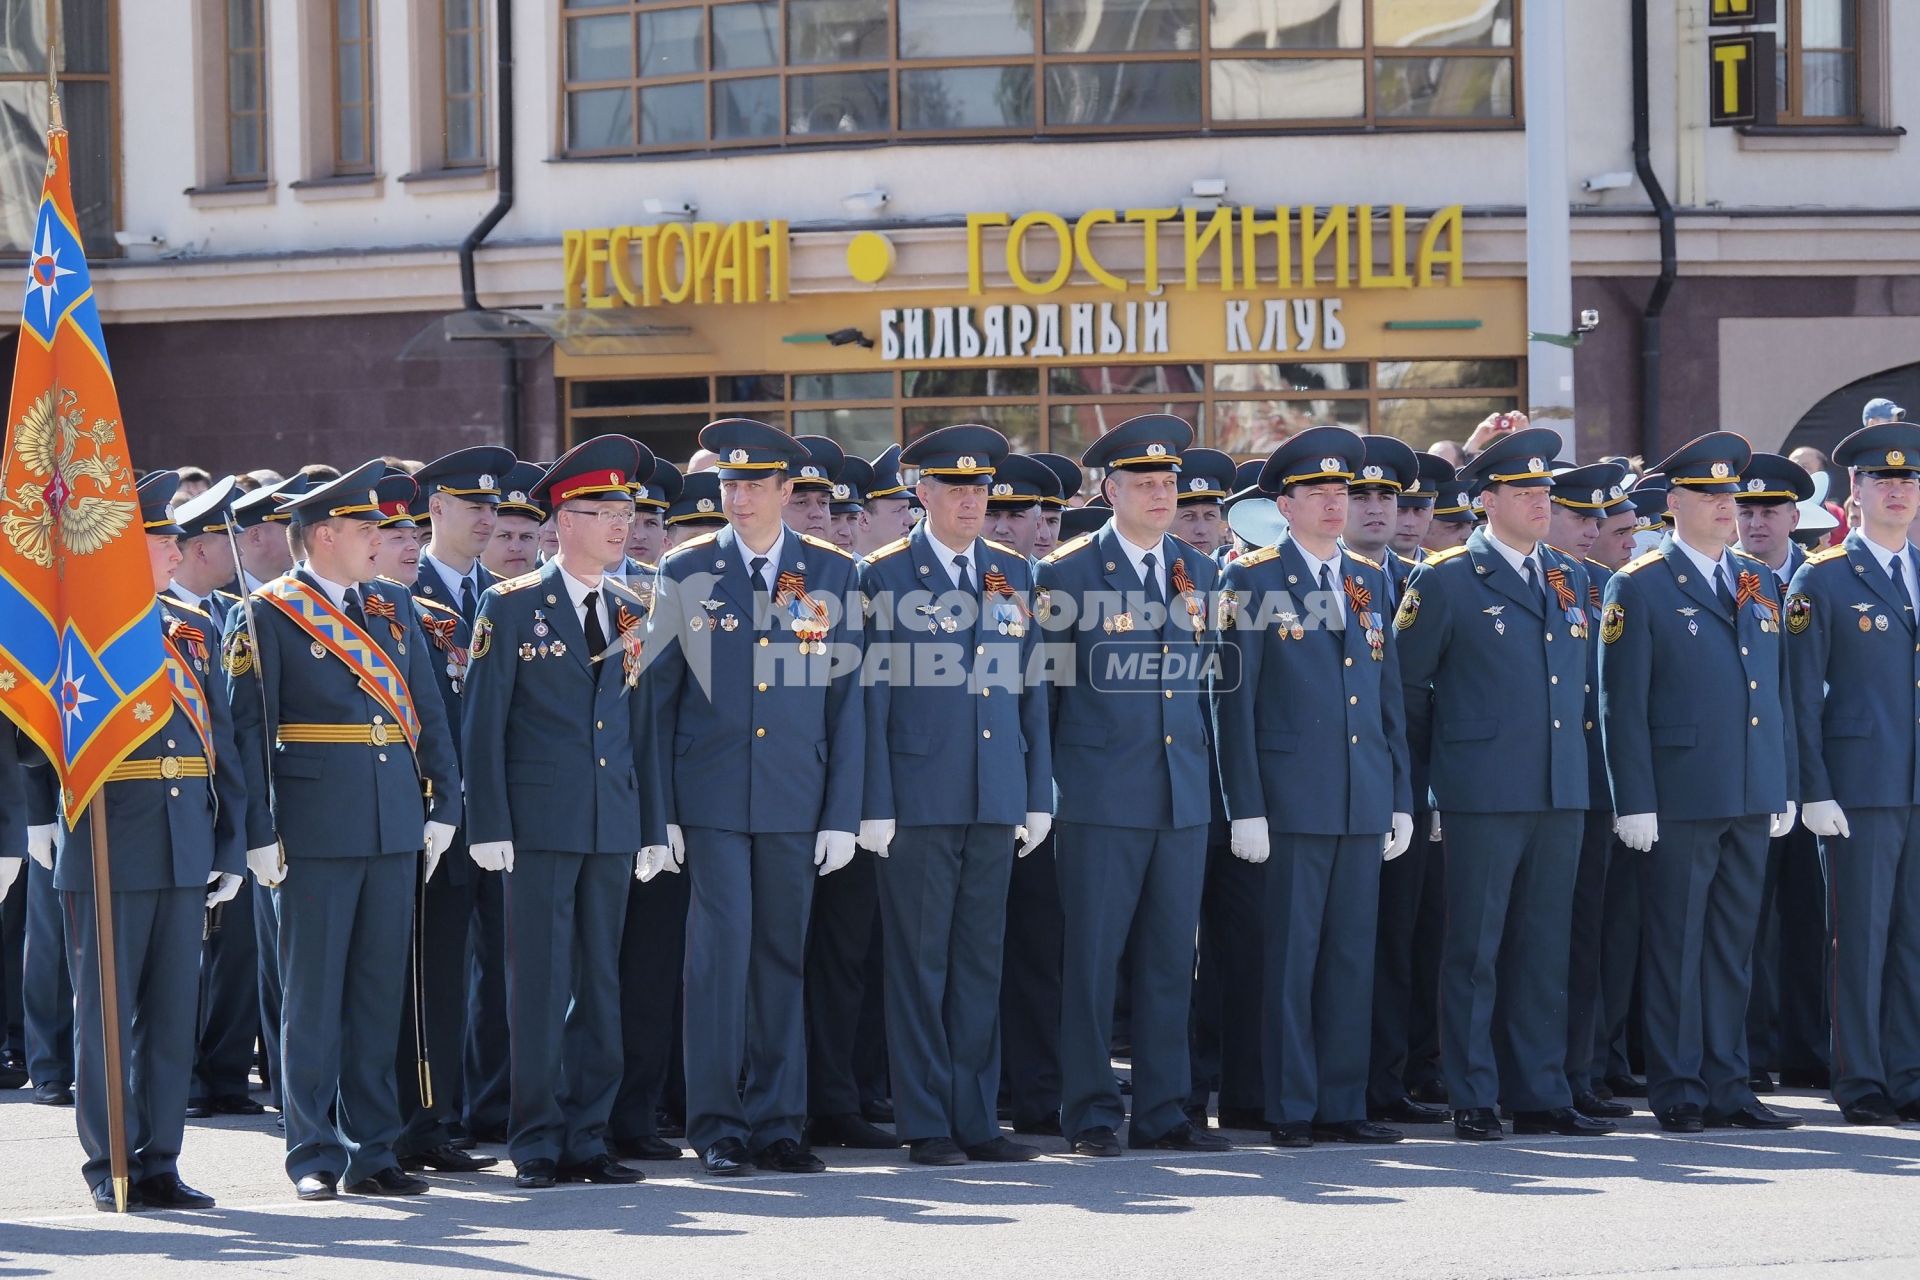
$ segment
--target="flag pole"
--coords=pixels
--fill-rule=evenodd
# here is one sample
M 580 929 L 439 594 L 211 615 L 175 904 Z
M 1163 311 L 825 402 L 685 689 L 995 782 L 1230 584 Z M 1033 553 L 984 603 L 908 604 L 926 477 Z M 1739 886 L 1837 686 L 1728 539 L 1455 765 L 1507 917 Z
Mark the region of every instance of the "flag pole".
M 126 1213 L 129 1195 L 129 1162 L 126 1142 L 124 1076 L 118 1004 L 117 971 L 109 865 L 109 851 L 104 792 L 89 804 L 93 893 L 103 1041 L 103 1074 L 106 1095 L 111 1179 L 116 1212 Z M 47 48 L 47 83 L 50 131 L 65 130 L 57 84 L 59 42 L 57 0 L 46 0 Z

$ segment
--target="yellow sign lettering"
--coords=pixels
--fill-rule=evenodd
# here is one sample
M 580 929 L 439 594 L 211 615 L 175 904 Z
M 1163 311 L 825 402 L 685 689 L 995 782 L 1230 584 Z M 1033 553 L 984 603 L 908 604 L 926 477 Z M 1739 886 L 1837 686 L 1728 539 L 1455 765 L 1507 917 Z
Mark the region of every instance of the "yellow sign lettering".
M 1047 294 L 1059 290 L 1070 276 L 1073 265 L 1073 239 L 1065 220 L 1055 213 L 1031 212 L 1014 221 L 1008 233 L 1006 248 L 1006 266 L 1013 283 L 1023 292 L 1031 294 Z M 1058 258 L 1053 274 L 1038 283 L 1026 274 L 1022 250 L 1028 232 L 1035 226 L 1044 226 L 1054 233 L 1058 247 Z
M 1434 265 L 1445 264 L 1447 268 L 1445 284 L 1451 287 L 1460 287 L 1463 278 L 1464 252 L 1462 241 L 1462 209 L 1458 204 L 1439 209 L 1427 222 L 1418 247 L 1416 263 L 1416 282 L 1421 288 L 1433 284 L 1431 272 Z M 1443 235 L 1446 241 L 1445 247 L 1440 247 Z
M 1178 211 L 1172 208 L 1127 210 L 1124 216 L 1127 223 L 1138 223 L 1143 229 L 1143 257 L 1144 287 L 1149 294 L 1158 294 L 1160 287 L 1158 247 L 1158 232 L 1159 224 L 1174 217 Z
M 1119 216 L 1113 209 L 1087 211 L 1074 225 L 1074 250 L 1080 264 L 1093 279 L 1112 291 L 1125 292 L 1129 287 L 1126 281 L 1110 273 L 1096 257 L 1090 241 L 1092 232 L 1096 227 L 1114 224 Z
M 1336 204 L 1328 210 L 1326 221 L 1316 227 L 1316 208 L 1306 205 L 1300 209 L 1301 231 L 1301 284 L 1310 287 L 1319 282 L 1316 265 L 1319 253 L 1331 240 L 1334 246 L 1335 271 L 1334 284 L 1345 289 L 1350 283 L 1349 206 Z
M 1404 205 L 1391 206 L 1389 216 L 1388 239 L 1391 267 L 1385 274 L 1376 274 L 1374 262 L 1373 206 L 1363 204 L 1360 208 L 1358 230 L 1360 253 L 1360 269 L 1359 282 L 1361 288 L 1410 288 L 1412 281 L 1406 270 Z
M 1200 279 L 1200 260 L 1210 245 L 1217 245 L 1219 259 L 1217 276 L 1219 289 L 1230 290 L 1233 286 L 1233 246 L 1232 225 L 1234 210 L 1228 206 L 1213 210 L 1204 233 L 1198 233 L 1198 209 L 1186 209 L 1184 221 L 1184 266 L 1185 288 L 1190 291 L 1198 288 Z
M 1740 67 L 1747 61 L 1749 50 L 1744 43 L 1727 42 L 1713 45 L 1712 51 L 1719 88 L 1723 114 L 1730 116 L 1740 114 L 1742 106 L 1740 99 Z

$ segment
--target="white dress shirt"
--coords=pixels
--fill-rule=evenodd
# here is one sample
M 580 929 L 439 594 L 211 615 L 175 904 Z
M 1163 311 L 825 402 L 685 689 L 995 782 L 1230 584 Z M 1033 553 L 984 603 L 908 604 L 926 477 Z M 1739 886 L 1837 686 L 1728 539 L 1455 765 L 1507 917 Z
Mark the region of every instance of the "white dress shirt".
M 974 570 L 971 548 L 964 550 L 949 547 L 933 534 L 930 526 L 927 533 L 927 540 L 936 557 L 947 571 L 952 586 L 957 589 L 960 584 L 960 569 L 954 562 L 958 557 L 967 563 L 968 572 L 972 574 L 975 586 L 979 585 L 979 575 Z
M 586 617 L 586 598 L 589 593 L 600 592 L 596 599 L 596 607 L 601 623 L 602 634 L 610 639 L 615 635 L 603 585 L 599 582 L 588 584 L 575 577 L 563 567 L 560 577 L 567 591 L 576 619 L 580 623 L 583 635 L 587 632 Z
M 1332 585 L 1332 600 L 1328 617 L 1329 622 L 1339 623 L 1344 621 L 1345 609 L 1341 552 L 1337 545 L 1333 557 L 1326 559 L 1318 558 L 1296 539 L 1294 546 L 1306 563 L 1310 588 L 1318 591 L 1322 568 L 1326 568 Z
M 1135 573 L 1144 585 L 1147 581 L 1147 572 L 1144 562 L 1146 556 L 1153 555 L 1155 562 L 1153 568 L 1155 583 L 1159 588 L 1162 599 L 1168 599 L 1167 580 L 1168 565 L 1164 561 L 1164 537 L 1150 547 L 1140 547 L 1131 542 L 1115 525 L 1116 541 L 1130 561 Z
M 776 582 L 786 531 L 784 523 L 769 548 L 764 552 L 754 552 L 743 540 L 738 543 L 743 559 L 743 565 L 752 577 L 752 562 L 764 555 L 766 562 L 761 574 L 762 586 L 771 596 Z

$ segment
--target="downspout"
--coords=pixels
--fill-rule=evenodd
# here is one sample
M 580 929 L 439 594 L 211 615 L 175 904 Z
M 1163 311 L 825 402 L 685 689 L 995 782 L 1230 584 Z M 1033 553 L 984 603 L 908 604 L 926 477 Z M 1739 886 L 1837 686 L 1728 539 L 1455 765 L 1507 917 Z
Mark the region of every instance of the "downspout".
M 1662 315 L 1677 274 L 1675 214 L 1650 160 L 1650 118 L 1648 0 L 1634 0 L 1632 7 L 1633 117 L 1632 149 L 1635 171 L 1651 202 L 1659 224 L 1661 269 L 1642 313 L 1640 331 L 1640 455 L 1649 459 L 1659 456 L 1660 426 L 1660 377 L 1662 350 Z
M 513 207 L 515 184 L 512 8 L 514 0 L 496 0 L 495 12 L 497 72 L 496 76 L 497 196 L 495 203 L 465 237 L 458 251 L 463 305 L 466 311 L 482 310 L 477 291 L 475 255 L 479 247 Z M 502 342 L 502 423 L 506 446 L 517 455 L 522 451 L 518 362 L 511 342 Z

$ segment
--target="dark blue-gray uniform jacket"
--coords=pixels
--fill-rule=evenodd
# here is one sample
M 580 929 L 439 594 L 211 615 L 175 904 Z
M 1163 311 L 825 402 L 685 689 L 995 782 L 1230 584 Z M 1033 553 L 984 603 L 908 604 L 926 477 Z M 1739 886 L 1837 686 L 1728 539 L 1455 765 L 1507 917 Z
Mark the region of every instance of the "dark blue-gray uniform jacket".
M 954 592 L 951 573 L 928 540 L 924 521 L 906 537 L 874 552 L 861 571 L 860 582 L 869 610 L 866 628 L 866 764 L 862 819 L 895 819 L 906 825 L 1022 824 L 1028 812 L 1051 812 L 1053 796 L 1047 685 L 1026 679 L 1040 633 L 1032 618 L 1032 579 L 1029 559 L 1011 547 L 976 538 L 969 553 L 978 594 L 970 607 L 934 604 Z M 936 663 L 959 676 L 929 680 L 915 673 Z
M 1600 704 L 1614 812 L 1699 821 L 1782 813 L 1793 794 L 1795 767 L 1787 659 L 1776 579 L 1763 561 L 1733 552 L 1736 575 L 1753 574 L 1762 597 L 1736 607 L 1733 617 L 1719 601 L 1714 584 L 1669 534 L 1658 547 L 1627 563 L 1606 585 L 1600 666 Z
M 1349 589 L 1343 628 L 1313 627 L 1294 639 L 1291 622 L 1308 618 L 1305 593 L 1316 589 L 1306 560 L 1290 537 L 1276 547 L 1253 551 L 1226 568 L 1223 585 L 1234 603 L 1223 610 L 1223 643 L 1237 653 L 1238 681 L 1217 695 L 1221 769 L 1230 817 L 1264 817 L 1281 832 L 1317 835 L 1355 835 L 1388 832 L 1393 812 L 1412 812 L 1411 776 L 1404 730 L 1404 697 L 1396 650 L 1384 605 L 1386 576 L 1380 565 L 1344 550 L 1342 576 L 1366 593 L 1367 609 L 1359 612 Z M 1378 655 L 1368 638 L 1370 628 L 1380 641 Z
M 464 686 L 471 643 L 471 629 L 456 608 L 425 596 L 409 593 L 415 608 L 416 622 L 420 625 L 464 780 L 466 771 L 463 755 L 463 718 L 461 691 Z M 453 884 L 465 884 L 479 872 L 469 857 L 448 859 L 441 872 Z M 405 585 L 389 579 L 381 580 L 396 590 L 409 590 Z M 433 819 L 442 821 L 445 810 L 436 805 Z
M 667 821 L 742 833 L 856 832 L 862 813 L 866 728 L 858 665 L 830 675 L 834 655 L 860 652 L 861 618 L 847 616 L 856 588 L 856 562 L 845 551 L 823 540 L 784 531 L 776 573 L 800 576 L 806 595 L 828 610 L 827 654 L 802 655 L 789 606 L 773 605 L 767 619 L 756 620 L 755 594 L 747 568 L 752 557 L 730 526 L 685 542 L 661 559 L 648 640 L 649 679 L 653 685 L 656 740 L 662 753 Z
M 476 620 L 463 702 L 464 760 L 468 775 L 466 837 L 471 845 L 512 840 L 518 848 L 561 853 L 635 855 L 645 845 L 666 843 L 645 698 L 639 679 L 646 612 L 637 595 L 613 578 L 601 578 L 614 653 L 595 662 L 557 560 L 537 571 L 496 584 L 483 595 Z
M 1433 554 L 1414 571 L 1395 621 L 1411 751 L 1428 756 L 1435 807 L 1443 812 L 1516 813 L 1588 807 L 1588 766 L 1583 729 L 1588 587 L 1580 565 L 1543 543 L 1538 547 L 1548 569 L 1561 568 L 1575 597 L 1576 625 L 1557 606 L 1549 613 L 1544 592 L 1535 592 L 1491 543 L 1491 534 L 1478 528 L 1463 546 Z
M 422 781 L 433 783 L 433 820 L 458 826 L 461 818 L 461 780 L 451 726 L 432 682 L 433 655 L 421 632 L 407 591 L 375 580 L 358 587 L 364 599 L 380 599 L 392 605 L 401 634 L 396 640 L 388 623 L 368 609 L 369 635 L 406 682 L 418 720 L 418 768 L 404 736 L 376 699 L 361 687 L 358 675 L 331 652 L 312 650 L 318 642 L 257 592 L 228 618 L 226 650 L 233 720 L 250 796 L 261 798 L 248 809 L 246 848 L 261 848 L 280 840 L 287 859 L 365 857 L 420 850 L 427 816 Z M 385 746 L 271 741 L 263 718 L 261 687 L 266 691 L 265 716 L 275 731 L 288 724 L 371 725 L 378 716 L 392 736 Z M 267 803 L 266 759 L 270 748 L 277 813 Z M 303 569 L 291 576 L 324 599 L 326 591 Z M 250 606 L 260 649 L 254 653 L 243 613 Z
M 220 668 L 216 630 L 209 615 L 167 594 L 162 594 L 163 625 L 201 690 L 214 753 L 210 777 L 179 777 L 106 783 L 94 803 L 105 803 L 109 828 L 111 888 L 115 891 L 204 888 L 213 872 L 242 873 L 245 869 L 245 832 L 250 821 L 249 790 L 243 783 L 244 748 L 237 745 Z M 130 761 L 163 761 L 169 757 L 202 757 L 207 753 L 192 720 L 170 695 L 163 727 L 132 752 Z M 90 822 L 82 818 L 57 849 L 54 880 L 56 889 L 91 893 L 93 882 Z
M 424 597 L 434 603 L 444 605 L 458 611 L 461 603 L 458 593 L 450 593 L 444 580 L 434 566 L 427 562 L 423 553 L 417 579 L 411 591 L 416 596 Z M 475 568 L 477 589 L 482 595 L 490 587 L 499 583 L 502 579 L 487 569 L 483 563 L 476 562 Z
M 1586 646 L 1587 670 L 1584 688 L 1585 699 L 1583 725 L 1587 743 L 1590 809 L 1611 811 L 1611 791 L 1606 762 L 1599 699 L 1599 645 L 1590 641 Z M 1590 636 L 1597 636 L 1604 616 L 1604 594 L 1614 571 L 1597 561 L 1588 558 L 1582 563 L 1588 578 L 1587 594 Z
M 1920 639 L 1877 558 L 1856 532 L 1840 546 L 1812 554 L 1792 579 L 1786 617 L 1798 751 L 1799 799 L 1803 804 L 1832 800 L 1845 809 L 1920 805 Z
M 1071 630 L 1049 630 L 1044 637 L 1056 679 L 1052 695 L 1053 753 L 1057 819 L 1084 824 L 1167 830 L 1207 825 L 1215 781 L 1210 772 L 1210 666 L 1219 653 L 1215 614 L 1219 570 L 1213 561 L 1170 535 L 1163 535 L 1157 559 L 1167 575 L 1168 617 L 1161 630 L 1148 630 L 1138 613 L 1141 586 L 1112 521 L 1094 533 L 1067 542 L 1042 561 L 1037 572 L 1044 629 L 1048 598 L 1071 622 Z M 1175 564 L 1192 580 L 1194 604 L 1202 611 L 1197 629 L 1173 585 Z M 1109 663 L 1109 654 L 1136 660 Z
M 0 858 L 26 857 L 26 830 L 29 824 L 28 799 L 30 790 L 21 756 L 18 732 L 9 724 L 0 724 Z

